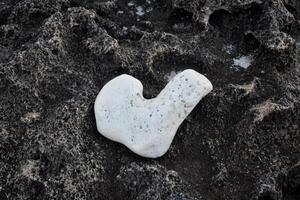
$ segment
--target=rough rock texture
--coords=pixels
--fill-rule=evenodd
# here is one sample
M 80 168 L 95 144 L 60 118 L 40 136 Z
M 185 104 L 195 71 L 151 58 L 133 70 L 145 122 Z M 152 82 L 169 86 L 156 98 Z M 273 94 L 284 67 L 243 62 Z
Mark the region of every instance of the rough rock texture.
M 239 200 L 244 199 L 275 200 L 300 200 L 300 66 L 300 4 L 298 0 L 168 0 L 164 1 L 146 0 L 123 1 L 119 0 L 0 0 L 0 199 L 177 199 Z M 97 133 L 93 110 L 93 105 L 96 95 L 105 83 L 120 74 L 127 73 L 141 80 L 145 88 L 145 97 L 155 97 L 168 81 L 170 75 L 190 67 L 207 76 L 214 86 L 214 90 L 199 104 L 181 126 L 169 151 L 161 158 L 153 160 L 140 158 L 120 144 L 112 142 Z M 245 68 L 234 64 L 237 59 L 252 64 Z

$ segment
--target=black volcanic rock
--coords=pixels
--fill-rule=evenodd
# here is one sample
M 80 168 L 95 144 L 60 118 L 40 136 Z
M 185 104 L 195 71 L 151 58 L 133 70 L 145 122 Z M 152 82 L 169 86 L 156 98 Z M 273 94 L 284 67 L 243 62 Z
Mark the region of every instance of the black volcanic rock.
M 296 0 L 229 0 L 175 0 L 159 1 L 153 0 L 111 1 L 81 0 L 1 0 L 0 5 L 0 199 L 106 199 L 179 199 L 238 200 L 244 199 L 275 200 L 298 200 L 300 183 L 300 64 L 300 3 Z M 120 74 L 127 73 L 141 80 L 144 86 L 144 95 L 149 98 L 155 97 L 166 84 L 169 74 L 191 68 L 207 76 L 214 86 L 214 90 L 200 103 L 180 127 L 169 151 L 160 159 L 143 159 L 120 144 L 108 140 L 97 133 L 93 110 L 93 104 L 96 96 L 105 83 Z M 245 60 L 251 64 L 247 69 L 238 65 Z M 138 5 L 143 11 L 137 14 Z

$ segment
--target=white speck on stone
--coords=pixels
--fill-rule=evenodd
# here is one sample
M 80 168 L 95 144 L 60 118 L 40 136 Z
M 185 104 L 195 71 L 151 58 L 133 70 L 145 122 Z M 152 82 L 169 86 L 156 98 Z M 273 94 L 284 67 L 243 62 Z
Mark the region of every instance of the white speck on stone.
M 137 9 L 136 14 L 141 17 L 142 16 L 145 14 L 144 10 L 142 6 L 137 6 L 136 9 L 136 11 Z
M 21 174 L 26 177 L 32 180 L 36 180 L 35 181 L 40 179 L 40 176 L 38 175 L 39 169 L 39 165 L 38 161 L 32 160 L 27 160 L 26 164 L 22 166 L 21 170 Z
M 134 6 L 134 3 L 133 2 L 129 2 L 127 5 L 130 7 Z
M 147 14 L 148 13 L 152 11 L 153 11 L 153 7 L 150 7 L 146 9 Z
M 232 54 L 235 49 L 235 47 L 231 44 L 224 46 L 223 50 L 228 54 Z
M 94 106 L 97 129 L 102 135 L 112 140 L 123 144 L 138 155 L 145 157 L 154 158 L 162 156 L 169 148 L 179 126 L 203 97 L 211 91 L 213 87 L 210 81 L 204 76 L 194 70 L 188 69 L 176 75 L 165 87 L 156 98 L 146 100 L 143 96 L 143 86 L 140 81 L 129 75 L 124 74 L 117 77 L 110 81 L 102 88 L 97 97 Z
M 26 113 L 25 116 L 21 117 L 21 121 L 25 123 L 31 123 L 36 120 L 39 119 L 41 114 L 38 112 L 28 112 L 30 113 Z
M 256 84 L 254 79 L 250 84 L 238 85 L 231 85 L 233 88 L 238 89 L 244 91 L 244 94 L 242 95 L 247 95 L 254 92 L 255 90 L 255 88 Z
M 234 66 L 238 66 L 242 68 L 247 69 L 251 64 L 253 60 L 253 58 L 250 54 L 250 56 L 242 56 L 238 58 L 233 59 L 234 63 Z
M 184 29 L 184 25 L 185 27 L 184 23 L 177 23 L 179 24 L 174 24 L 173 27 L 173 29 Z
M 254 106 L 249 110 L 255 112 L 255 115 L 254 122 L 261 122 L 264 118 L 272 113 L 272 112 L 276 111 L 285 110 L 289 108 L 286 106 L 281 105 L 276 103 L 274 103 L 269 99 L 264 102 L 260 104 Z

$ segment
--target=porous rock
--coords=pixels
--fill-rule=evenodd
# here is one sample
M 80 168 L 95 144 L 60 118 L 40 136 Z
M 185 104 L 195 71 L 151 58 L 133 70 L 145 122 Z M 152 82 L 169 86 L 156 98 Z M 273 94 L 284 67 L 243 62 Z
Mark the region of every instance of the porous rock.
M 226 0 L 187 1 L 179 0 L 158 1 L 154 0 L 129 1 L 35 0 L 1 0 L 0 5 L 0 199 L 121 199 L 182 199 L 186 196 L 190 199 L 265 199 L 298 200 L 300 147 L 299 137 L 300 95 L 299 61 L 300 55 L 300 11 L 299 0 L 246 0 L 242 1 Z M 93 109 L 95 98 L 105 83 L 117 76 L 125 73 L 135 77 L 143 83 L 145 98 L 154 98 L 168 82 L 166 77 L 189 68 L 205 75 L 214 84 L 214 90 L 201 101 L 181 125 L 168 152 L 161 158 L 154 160 L 142 159 L 120 144 L 107 140 L 97 132 Z M 243 56 L 251 57 L 252 61 L 246 69 L 234 66 L 234 60 Z M 138 5 L 142 7 L 145 14 L 141 16 L 136 14 Z M 174 174 L 175 180 L 166 178 L 168 172 Z

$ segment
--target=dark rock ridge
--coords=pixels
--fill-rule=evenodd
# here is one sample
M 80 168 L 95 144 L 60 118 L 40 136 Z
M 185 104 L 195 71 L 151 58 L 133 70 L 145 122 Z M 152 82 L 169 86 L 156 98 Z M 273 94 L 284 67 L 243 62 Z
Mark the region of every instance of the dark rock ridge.
M 168 0 L 164 1 L 146 0 L 123 1 L 119 0 L 0 0 L 0 199 L 98 199 L 176 199 L 238 200 L 245 199 L 274 200 L 300 200 L 300 70 L 299 66 L 300 50 L 300 4 L 298 0 Z M 191 68 L 206 75 L 214 85 L 214 89 L 195 109 L 180 127 L 168 153 L 159 159 L 144 159 L 135 155 L 126 148 L 103 137 L 96 130 L 93 109 L 94 98 L 106 82 L 118 75 L 125 73 L 135 76 L 144 84 L 144 95 L 149 98 L 156 96 L 166 83 L 169 74 Z

